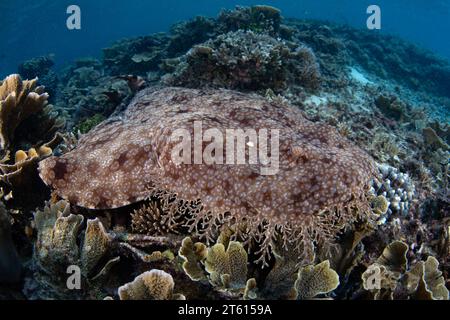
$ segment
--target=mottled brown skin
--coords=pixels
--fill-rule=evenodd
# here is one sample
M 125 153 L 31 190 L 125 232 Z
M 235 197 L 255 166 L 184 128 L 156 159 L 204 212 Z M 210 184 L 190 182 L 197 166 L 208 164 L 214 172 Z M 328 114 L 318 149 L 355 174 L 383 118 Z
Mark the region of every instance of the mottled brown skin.
M 238 219 L 248 218 L 256 223 L 265 219 L 274 224 L 301 224 L 325 210 L 350 206 L 363 195 L 375 171 L 372 159 L 364 152 L 342 137 L 331 126 L 307 121 L 295 107 L 273 103 L 259 96 L 224 90 L 198 90 L 168 87 L 161 89 L 146 89 L 138 94 L 120 118 L 108 120 L 81 138 L 76 149 L 59 157 L 53 157 L 40 162 L 40 175 L 47 184 L 53 187 L 58 195 L 76 205 L 93 209 L 107 209 L 125 206 L 148 197 L 153 187 L 177 193 L 182 198 L 188 200 L 201 199 L 207 211 L 217 213 L 229 212 Z M 170 142 L 171 131 L 180 128 L 192 129 L 194 120 L 203 121 L 203 130 L 214 127 L 222 130 L 234 128 L 263 128 L 280 130 L 280 168 L 278 174 L 271 176 L 260 175 L 260 165 L 175 165 L 171 160 L 171 149 L 178 142 Z

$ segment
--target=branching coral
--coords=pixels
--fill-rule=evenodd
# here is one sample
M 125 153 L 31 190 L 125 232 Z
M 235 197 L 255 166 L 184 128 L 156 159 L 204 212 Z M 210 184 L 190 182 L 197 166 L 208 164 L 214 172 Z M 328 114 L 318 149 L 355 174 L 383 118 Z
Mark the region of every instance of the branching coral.
M 262 264 L 269 253 L 277 229 L 282 235 L 283 243 L 294 242 L 300 259 L 305 258 L 303 249 L 311 247 L 311 243 L 327 246 L 340 231 L 359 217 L 367 217 L 366 213 L 370 210 L 366 195 L 371 178 L 376 174 L 374 163 L 368 155 L 343 138 L 332 127 L 307 121 L 298 110 L 286 105 L 271 103 L 261 97 L 222 90 L 195 90 L 169 87 L 162 89 L 150 89 L 140 92 L 121 118 L 108 120 L 81 138 L 77 148 L 60 157 L 48 158 L 40 163 L 40 175 L 47 184 L 55 188 L 57 194 L 75 204 L 90 208 L 117 208 L 148 198 L 156 189 L 176 193 L 178 198 L 187 201 L 201 200 L 201 205 L 191 212 L 185 226 L 212 241 L 220 225 L 244 224 L 248 241 L 255 239 L 259 244 Z M 235 165 L 174 163 L 171 153 L 180 142 L 171 138 L 174 129 L 182 129 L 193 142 L 193 125 L 194 121 L 201 121 L 203 130 L 216 128 L 225 136 L 228 128 L 260 128 L 279 129 L 279 172 L 273 175 L 260 174 L 267 168 L 263 163 Z
M 15 136 L 17 128 L 33 115 L 43 117 L 38 123 L 44 127 L 45 134 L 54 133 L 62 124 L 60 120 L 54 119 L 47 106 L 49 95 L 44 92 L 44 87 L 37 85 L 37 79 L 23 81 L 18 74 L 11 75 L 4 79 L 0 86 L 0 148 L 5 152 L 10 148 Z M 33 131 L 29 127 L 28 131 Z
M 259 34 L 249 31 L 240 30 L 223 35 L 195 47 L 189 51 L 174 73 L 166 77 L 165 82 L 172 85 L 182 85 L 192 87 L 211 86 L 232 89 L 250 90 L 271 89 L 278 91 L 286 88 L 289 82 L 310 89 L 318 89 L 320 82 L 320 71 L 313 52 L 308 47 L 288 44 L 264 34 Z
M 171 233 L 179 234 L 185 228 L 184 225 L 189 217 L 191 217 L 195 211 L 199 209 L 200 205 L 199 201 L 185 201 L 178 198 L 176 194 L 159 190 L 151 194 L 149 203 L 131 213 L 132 221 L 132 231 L 139 234 L 158 235 L 163 235 Z
M 22 150 L 17 151 L 15 155 L 13 164 L 8 164 L 9 160 L 9 155 L 6 155 L 0 162 L 0 170 L 2 174 L 0 174 L 0 180 L 17 188 L 21 187 L 22 188 L 27 184 L 35 177 L 37 177 L 37 172 L 38 162 L 53 154 L 53 149 L 57 147 L 59 143 L 63 140 L 63 135 L 57 134 L 51 141 L 36 148 L 30 148 L 27 152 Z
M 405 216 L 409 211 L 410 207 L 416 196 L 415 186 L 408 174 L 402 172 L 396 168 L 393 167 L 386 164 L 378 165 L 378 167 L 380 174 L 372 183 L 373 185 L 370 192 L 376 197 L 383 196 L 384 199 L 378 197 L 378 204 L 372 203 L 378 206 L 377 210 L 378 210 L 377 214 L 381 215 L 381 222 L 383 222 L 393 213 L 398 213 Z M 384 210 L 385 205 L 384 200 L 386 200 L 388 208 Z
M 144 273 L 136 277 L 133 282 L 121 286 L 118 290 L 120 300 L 185 300 L 184 296 L 180 294 L 173 294 L 174 285 L 175 285 L 171 275 L 161 270 L 154 269 Z

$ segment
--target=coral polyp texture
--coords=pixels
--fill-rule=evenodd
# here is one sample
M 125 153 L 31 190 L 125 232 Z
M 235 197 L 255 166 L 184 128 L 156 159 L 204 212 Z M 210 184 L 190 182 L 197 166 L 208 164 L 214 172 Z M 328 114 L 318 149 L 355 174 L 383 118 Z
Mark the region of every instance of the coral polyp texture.
M 209 237 L 213 236 L 219 224 L 244 224 L 253 236 L 263 236 L 268 244 L 279 230 L 285 239 L 298 241 L 298 250 L 313 240 L 319 241 L 333 238 L 339 231 L 357 218 L 365 215 L 369 207 L 365 196 L 376 169 L 373 161 L 366 153 L 339 135 L 335 129 L 327 125 L 314 123 L 305 119 L 299 111 L 288 105 L 272 103 L 257 95 L 251 95 L 224 90 L 199 90 L 169 87 L 164 89 L 152 88 L 140 92 L 121 116 L 109 119 L 81 138 L 76 148 L 60 157 L 52 157 L 40 162 L 40 175 L 44 181 L 55 189 L 56 194 L 76 205 L 93 209 L 109 209 L 121 207 L 146 199 L 157 190 L 175 192 L 178 198 L 188 201 L 200 200 L 202 205 L 195 210 L 188 210 L 187 224 L 194 230 Z M 172 137 L 175 130 L 184 128 L 193 142 L 195 121 L 201 121 L 203 130 L 216 129 L 227 138 L 226 129 L 279 129 L 279 173 L 272 175 L 262 175 L 264 164 L 199 164 L 179 163 L 173 160 L 172 153 L 181 141 Z M 244 148 L 248 159 L 251 148 Z M 203 153 L 209 146 L 203 144 Z
M 171 275 L 161 270 L 154 269 L 144 273 L 135 278 L 133 282 L 121 286 L 118 290 L 120 300 L 185 300 L 184 296 L 180 294 L 173 294 L 173 291 L 175 284 Z

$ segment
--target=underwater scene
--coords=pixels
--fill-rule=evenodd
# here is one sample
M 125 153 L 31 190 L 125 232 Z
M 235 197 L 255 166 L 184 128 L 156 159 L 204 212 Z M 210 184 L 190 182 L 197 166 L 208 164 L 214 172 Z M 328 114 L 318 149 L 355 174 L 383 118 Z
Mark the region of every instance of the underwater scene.
M 0 300 L 184 300 L 188 301 L 345 300 L 449 300 L 450 283 L 450 1 L 350 1 L 212 1 L 0 0 Z M 186 306 L 179 314 L 197 311 Z M 254 313 L 268 312 L 258 307 Z

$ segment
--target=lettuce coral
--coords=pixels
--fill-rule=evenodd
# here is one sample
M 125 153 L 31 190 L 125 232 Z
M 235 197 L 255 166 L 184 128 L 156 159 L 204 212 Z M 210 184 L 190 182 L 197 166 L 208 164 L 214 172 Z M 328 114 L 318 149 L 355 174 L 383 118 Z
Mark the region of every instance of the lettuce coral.
M 144 273 L 135 278 L 133 282 L 121 286 L 118 290 L 120 300 L 185 300 L 184 296 L 180 294 L 173 294 L 174 285 L 175 285 L 171 275 L 161 270 L 154 269 Z
M 342 137 L 332 127 L 306 120 L 299 111 L 288 105 L 274 103 L 256 95 L 250 95 L 224 90 L 199 90 L 167 87 L 162 89 L 149 88 L 139 93 L 121 117 L 109 119 L 81 138 L 76 148 L 60 157 L 52 157 L 40 162 L 40 175 L 44 181 L 55 189 L 56 194 L 76 205 L 94 209 L 108 209 L 121 207 L 146 199 L 157 189 L 176 193 L 178 198 L 188 201 L 201 200 L 201 205 L 194 210 L 189 210 L 185 224 L 198 234 L 212 241 L 219 225 L 245 225 L 247 240 L 255 239 L 260 245 L 260 255 L 267 257 L 276 233 L 280 234 L 283 242 L 293 241 L 300 260 L 305 258 L 304 248 L 310 248 L 312 243 L 327 246 L 343 228 L 359 217 L 367 217 L 366 213 L 370 210 L 366 195 L 371 180 L 376 173 L 374 162 L 366 153 Z M 260 170 L 266 168 L 262 163 L 234 165 L 206 164 L 176 164 L 172 159 L 172 152 L 179 141 L 172 141 L 171 136 L 175 129 L 186 129 L 192 139 L 194 121 L 202 121 L 203 129 L 215 128 L 225 135 L 226 128 L 260 128 L 279 129 L 279 172 L 274 175 L 263 175 Z
M 439 263 L 437 259 L 429 255 L 426 261 L 417 261 L 408 269 L 408 264 L 407 253 L 409 249 L 408 245 L 400 241 L 394 241 L 385 248 L 381 256 L 372 264 L 367 269 L 362 275 L 363 284 L 363 288 L 372 294 L 373 299 L 378 300 L 406 299 L 407 298 L 417 300 L 449 300 L 449 291 L 445 285 L 445 280 L 442 273 L 439 269 Z
M 49 274 L 56 277 L 66 277 L 67 266 L 76 265 L 80 266 L 83 279 L 90 281 L 94 281 L 101 280 L 113 264 L 117 263 L 119 259 L 118 257 L 108 260 L 108 253 L 111 248 L 113 239 L 107 232 L 99 219 L 88 220 L 85 232 L 80 244 L 78 240 L 80 230 L 84 220 L 84 216 L 77 214 L 72 214 L 70 210 L 70 204 L 63 200 L 53 204 L 47 204 L 42 211 L 38 209 L 34 216 L 34 221 L 37 231 L 37 241 L 35 245 L 35 259 L 40 269 Z

